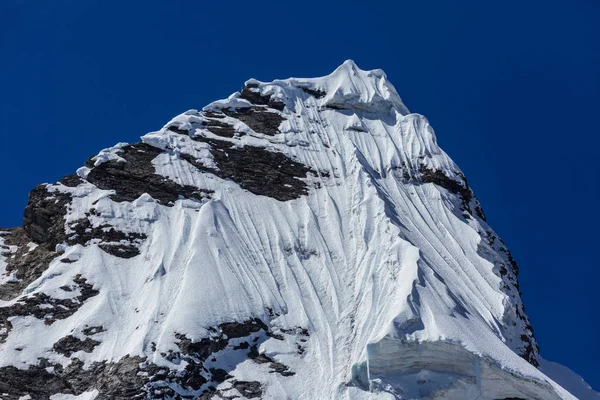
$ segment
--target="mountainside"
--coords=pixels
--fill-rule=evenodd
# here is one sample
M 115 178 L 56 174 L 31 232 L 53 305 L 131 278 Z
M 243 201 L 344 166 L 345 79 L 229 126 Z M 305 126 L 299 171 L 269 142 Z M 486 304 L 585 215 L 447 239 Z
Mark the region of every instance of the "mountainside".
M 398 399 L 563 399 L 600 397 L 572 372 L 542 359 L 520 296 L 517 264 L 502 241 L 487 224 L 482 208 L 459 169 L 437 145 L 434 132 L 423 116 L 409 112 L 382 70 L 364 71 L 348 60 L 329 76 L 311 79 L 288 79 L 265 83 L 250 79 L 240 92 L 198 110 L 188 110 L 134 144 L 119 143 L 91 158 L 83 168 L 53 184 L 41 184 L 30 193 L 22 227 L 0 230 L 0 399 Z

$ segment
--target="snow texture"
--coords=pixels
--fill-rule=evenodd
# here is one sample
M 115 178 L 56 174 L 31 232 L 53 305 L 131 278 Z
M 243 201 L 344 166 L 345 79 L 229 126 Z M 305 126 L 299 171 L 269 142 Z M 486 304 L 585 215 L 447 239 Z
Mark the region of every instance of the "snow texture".
M 382 70 L 364 71 L 348 60 L 328 76 L 311 79 L 292 78 L 265 83 L 249 79 L 242 92 L 177 116 L 160 130 L 141 137 L 143 143 L 163 150 L 152 162 L 156 174 L 179 185 L 200 188 L 211 194 L 203 200 L 182 197 L 166 205 L 143 193 L 134 201 L 112 201 L 113 190 L 102 190 L 85 180 L 91 170 L 105 163 L 126 163 L 124 143 L 102 151 L 77 173 L 83 180 L 75 186 L 48 185 L 48 191 L 67 193 L 72 197 L 64 218 L 66 235 L 75 239 L 77 221 L 90 220 L 87 232 L 113 229 L 124 234 L 140 234 L 139 255 L 125 259 L 105 252 L 96 238 L 83 243 L 65 242 L 55 248 L 60 254 L 17 298 L 1 302 L 4 308 L 41 292 L 55 299 L 77 299 L 82 290 L 73 285 L 73 277 L 81 275 L 99 294 L 85 299 L 73 315 L 50 324 L 32 314 L 11 317 L 12 329 L 0 347 L 0 367 L 16 366 L 21 371 L 38 364 L 41 356 L 51 365 L 68 366 L 74 356 L 90 369 L 97 362 L 117 363 L 128 355 L 168 370 L 183 371 L 190 362 L 169 360 L 183 336 L 193 343 L 216 336 L 214 327 L 234 321 L 261 320 L 271 333 L 253 333 L 260 357 L 216 356 L 204 366 L 226 370 L 228 378 L 203 384 L 198 390 L 174 383 L 171 389 L 183 396 L 254 396 L 255 388 L 263 399 L 505 399 L 595 399 L 599 396 L 570 371 L 541 359 L 517 289 L 515 261 L 488 224 L 460 169 L 437 145 L 435 133 L 424 116 L 410 113 Z M 240 184 L 234 172 L 228 175 L 216 151 L 219 144 L 230 157 L 234 150 L 279 153 L 311 171 L 293 181 L 306 188 L 306 193 L 284 202 L 252 190 L 247 177 Z M 100 343 L 90 351 L 76 350 L 69 358 L 52 347 L 69 334 L 82 341 L 89 337 Z M 97 386 L 80 393 L 56 392 L 51 399 L 101 399 Z M 259 113 L 261 123 L 282 120 L 275 134 L 266 134 L 246 116 Z M 16 249 L 7 248 L 0 257 L 1 284 L 6 282 L 7 257 Z M 216 124 L 234 133 L 227 137 L 206 126 Z M 103 327 L 90 336 L 83 333 L 89 327 Z M 272 373 L 282 364 L 290 374 Z M 230 338 L 230 344 L 242 345 L 243 340 Z

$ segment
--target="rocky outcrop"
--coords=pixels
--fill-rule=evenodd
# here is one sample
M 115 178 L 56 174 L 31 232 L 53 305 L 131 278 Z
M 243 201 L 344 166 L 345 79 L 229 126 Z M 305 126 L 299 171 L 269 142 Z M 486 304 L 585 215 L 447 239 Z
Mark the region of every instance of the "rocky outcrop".
M 86 165 L 91 169 L 86 178 L 89 182 L 101 189 L 114 190 L 115 194 L 110 196 L 115 202 L 134 201 L 146 192 L 162 205 L 171 206 L 177 199 L 184 198 L 202 200 L 208 196 L 209 192 L 196 187 L 180 185 L 156 173 L 151 161 L 164 150 L 143 143 L 137 143 L 130 145 L 124 146 L 119 154 L 126 161 L 110 160 L 95 166 L 91 159 Z
M 11 280 L 0 286 L 0 300 L 9 300 L 16 297 L 32 282 L 41 276 L 53 259 L 59 255 L 55 251 L 49 250 L 47 246 L 39 245 L 33 242 L 24 229 L 19 227 L 0 232 L 0 234 L 3 239 L 2 254 L 7 264 L 5 274 L 13 276 Z M 9 250 L 16 248 L 15 252 Z
M 243 122 L 255 132 L 271 136 L 278 134 L 280 125 L 285 119 L 277 113 L 262 107 L 252 106 L 254 107 L 247 107 L 231 109 L 229 108 L 223 108 L 221 111 L 228 116 L 239 120 Z
M 72 354 L 79 351 L 83 351 L 89 353 L 91 353 L 96 346 L 100 344 L 100 342 L 89 338 L 82 340 L 74 336 L 70 335 L 61 339 L 53 345 L 53 350 L 56 352 L 64 355 L 67 357 L 71 357 Z
M 198 162 L 190 155 L 182 154 L 181 157 L 195 166 L 200 170 L 212 173 L 224 179 L 229 179 L 237 183 L 243 188 L 255 194 L 271 197 L 280 201 L 289 201 L 308 194 L 308 184 L 304 181 L 309 173 L 316 175 L 319 173 L 300 163 L 294 161 L 282 153 L 267 150 L 263 148 L 251 146 L 235 147 L 229 142 L 210 139 L 200 136 L 194 136 L 194 140 L 208 143 L 212 149 L 211 153 L 217 169 L 208 168 Z
M 21 396 L 30 395 L 32 399 L 49 399 L 51 395 L 57 393 L 77 395 L 94 390 L 98 392 L 98 399 L 152 399 L 175 398 L 183 399 L 202 398 L 227 398 L 226 392 L 234 389 L 245 398 L 260 398 L 262 392 L 260 382 L 235 380 L 225 369 L 212 367 L 220 362 L 227 366 L 228 360 L 244 359 L 235 353 L 245 354 L 255 352 L 257 344 L 266 339 L 269 327 L 257 318 L 241 322 L 232 321 L 210 328 L 211 336 L 195 342 L 180 334 L 176 335 L 179 351 L 161 354 L 176 366 L 184 362 L 186 366 L 184 371 L 160 367 L 144 358 L 127 356 L 115 362 L 96 362 L 86 367 L 81 360 L 74 357 L 66 367 L 59 364 L 52 364 L 46 359 L 41 358 L 38 365 L 32 365 L 25 369 L 18 369 L 12 366 L 0 368 L 0 392 L 8 399 L 17 399 Z M 79 351 L 91 352 L 101 342 L 88 338 L 83 340 L 70 335 L 55 343 L 53 350 L 68 357 Z M 272 369 L 284 376 L 293 375 L 286 366 L 257 353 L 248 356 L 269 360 Z M 246 347 L 235 344 L 249 341 L 256 343 L 250 351 Z M 223 382 L 227 382 L 224 389 L 217 390 L 216 385 Z
M 271 96 L 266 95 L 262 95 L 260 92 L 259 85 L 255 83 L 247 83 L 243 88 L 240 93 L 240 98 L 247 100 L 251 103 L 256 105 L 260 105 L 267 106 L 276 110 L 283 111 L 284 107 L 284 103 L 280 101 L 275 99 Z
M 138 255 L 141 242 L 147 238 L 146 234 L 133 232 L 123 232 L 118 230 L 114 227 L 107 224 L 104 224 L 94 227 L 86 217 L 75 221 L 69 224 L 70 229 L 75 233 L 71 234 L 66 242 L 70 245 L 79 244 L 86 245 L 93 240 L 99 240 L 98 246 L 107 253 L 122 258 L 130 258 Z
M 66 237 L 64 226 L 65 222 L 64 218 L 67 212 L 67 206 L 71 203 L 72 199 L 71 194 L 57 190 L 49 190 L 48 185 L 43 184 L 38 186 L 30 192 L 28 202 L 24 210 L 23 227 L 24 231 L 33 242 L 44 245 L 50 250 L 54 250 L 56 245 L 65 241 Z
M 73 279 L 74 285 L 69 287 L 69 291 L 79 290 L 79 295 L 72 299 L 59 299 L 51 297 L 44 293 L 36 293 L 30 296 L 24 297 L 9 306 L 0 307 L 0 343 L 5 341 L 12 329 L 11 317 L 30 316 L 43 320 L 45 324 L 51 325 L 57 320 L 65 319 L 72 315 L 90 298 L 96 296 L 99 292 L 92 287 L 81 275 L 76 275 Z

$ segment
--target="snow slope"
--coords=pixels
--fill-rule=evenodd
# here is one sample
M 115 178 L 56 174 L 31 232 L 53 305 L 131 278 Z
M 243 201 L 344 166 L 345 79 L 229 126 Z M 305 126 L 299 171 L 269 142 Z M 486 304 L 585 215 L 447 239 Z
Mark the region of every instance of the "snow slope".
M 24 288 L 2 298 L 0 377 L 11 383 L 0 387 L 0 398 L 134 398 L 229 398 L 233 396 L 270 399 L 506 399 L 563 399 L 599 397 L 572 378 L 569 384 L 548 372 L 552 367 L 541 358 L 520 298 L 515 261 L 491 228 L 460 170 L 437 145 L 435 134 L 425 117 L 410 113 L 382 70 L 364 71 L 348 60 L 331 74 L 323 78 L 278 80 L 268 83 L 249 80 L 240 93 L 180 115 L 132 147 L 122 143 L 101 153 L 60 184 L 44 185 L 40 197 L 30 197 L 21 248 L 11 243 L 15 231 L 6 231 L 0 238 L 7 249 L 0 258 L 3 286 L 20 279 Z M 30 254 L 18 249 L 44 242 L 50 254 L 37 277 L 15 274 L 16 259 Z M 49 210 L 59 216 L 48 223 Z

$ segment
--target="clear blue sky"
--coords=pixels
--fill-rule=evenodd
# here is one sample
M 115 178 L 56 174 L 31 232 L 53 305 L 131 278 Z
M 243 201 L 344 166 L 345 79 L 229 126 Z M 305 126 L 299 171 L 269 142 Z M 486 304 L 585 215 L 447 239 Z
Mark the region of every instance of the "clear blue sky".
M 41 182 L 53 182 L 76 170 L 91 155 L 120 141 L 136 142 L 143 133 L 158 129 L 174 115 L 235 92 L 250 76 L 264 81 L 292 76 L 318 76 L 327 74 L 349 57 L 363 69 L 384 68 L 409 108 L 428 117 L 442 146 L 461 167 L 483 205 L 490 222 L 511 249 L 521 268 L 520 280 L 526 307 L 545 358 L 570 366 L 598 390 L 600 386 L 598 328 L 600 321 L 598 242 L 598 152 L 600 137 L 597 119 L 600 107 L 600 4 L 597 0 L 470 2 L 430 1 L 301 2 L 201 1 L 62 1 L 4 0 L 0 2 L 0 168 L 2 175 L 0 226 L 19 225 L 29 189 Z

